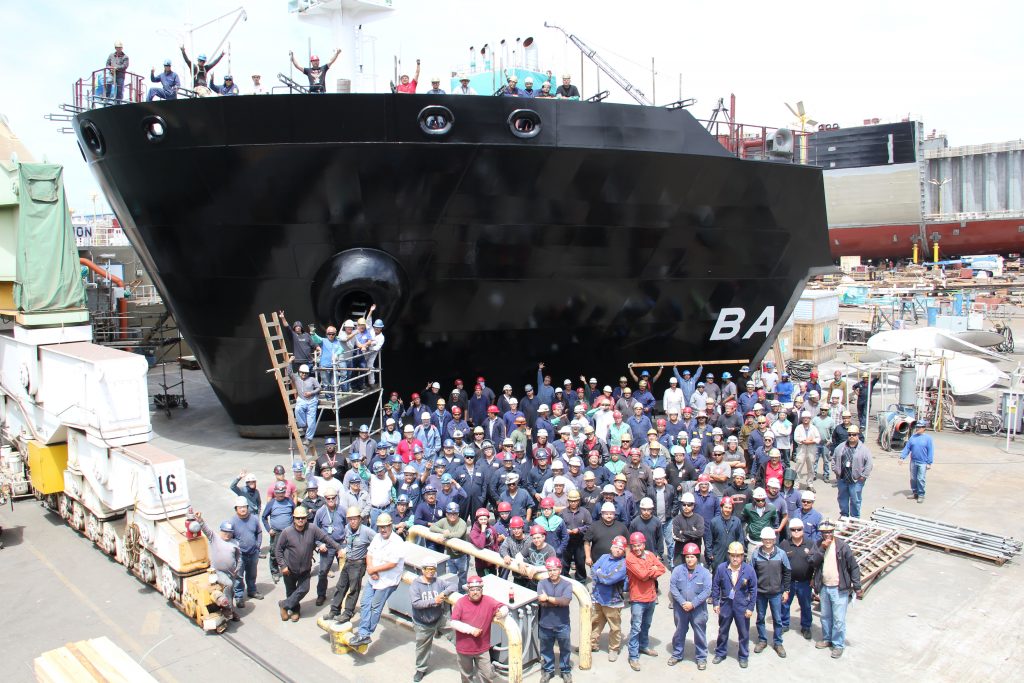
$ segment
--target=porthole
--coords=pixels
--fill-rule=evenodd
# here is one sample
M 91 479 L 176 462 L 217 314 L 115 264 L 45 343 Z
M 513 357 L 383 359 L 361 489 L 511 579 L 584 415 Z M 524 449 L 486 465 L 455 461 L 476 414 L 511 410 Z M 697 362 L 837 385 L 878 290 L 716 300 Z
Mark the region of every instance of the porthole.
M 512 112 L 509 116 L 507 121 L 509 128 L 513 135 L 523 139 L 527 139 L 535 137 L 540 133 L 542 126 L 542 122 L 540 116 L 535 111 L 526 109 L 520 109 Z
M 443 136 L 448 134 L 452 129 L 454 122 L 454 116 L 450 110 L 446 107 L 435 105 L 423 108 L 418 115 L 418 121 L 420 128 L 424 134 L 431 136 Z
M 102 136 L 96 125 L 89 120 L 83 120 L 80 126 L 81 136 L 87 148 L 97 156 L 102 156 L 105 152 L 105 144 Z
M 167 132 L 167 125 L 163 118 L 159 116 L 149 116 L 144 118 L 142 123 L 144 132 L 148 141 L 155 144 L 163 141 Z

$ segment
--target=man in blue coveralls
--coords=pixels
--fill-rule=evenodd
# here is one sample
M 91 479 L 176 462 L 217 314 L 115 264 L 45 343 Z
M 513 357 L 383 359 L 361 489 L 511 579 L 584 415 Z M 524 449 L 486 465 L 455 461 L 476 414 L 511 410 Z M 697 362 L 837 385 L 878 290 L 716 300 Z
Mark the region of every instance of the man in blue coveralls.
M 732 542 L 728 549 L 729 560 L 720 564 L 714 574 L 712 593 L 712 599 L 715 611 L 719 618 L 719 631 L 713 663 L 718 664 L 724 661 L 726 657 L 730 627 L 735 621 L 738 643 L 738 660 L 741 668 L 747 668 L 749 655 L 749 637 L 750 619 L 754 612 L 757 589 L 757 580 L 753 567 L 743 561 L 745 554 L 743 546 L 740 542 Z

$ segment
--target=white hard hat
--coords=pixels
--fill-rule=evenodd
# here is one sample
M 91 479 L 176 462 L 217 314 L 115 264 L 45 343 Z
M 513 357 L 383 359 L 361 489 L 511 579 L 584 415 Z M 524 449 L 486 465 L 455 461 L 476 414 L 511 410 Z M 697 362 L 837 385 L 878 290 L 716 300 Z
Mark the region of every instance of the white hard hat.
M 801 501 L 814 501 L 816 497 L 815 493 L 809 490 L 801 491 Z
M 652 473 L 652 477 L 656 479 L 658 478 L 662 478 L 666 477 L 666 473 L 664 469 L 659 467 L 654 469 Z
M 644 497 L 640 502 L 639 507 L 642 509 L 654 509 L 655 505 L 652 499 L 648 497 Z
M 248 499 L 243 496 L 237 496 L 235 500 L 234 507 L 248 507 Z
M 767 496 L 765 489 L 761 488 L 762 487 L 758 487 L 754 489 L 754 490 L 752 495 L 754 499 L 765 499 Z
M 616 506 L 611 502 L 606 502 L 601 505 L 600 511 L 601 513 L 608 512 L 616 512 Z
M 687 492 L 682 495 L 681 500 L 682 503 L 695 503 L 695 498 L 692 492 Z
M 774 529 L 769 526 L 765 526 L 760 533 L 760 538 L 763 540 L 771 539 L 774 540 L 776 536 Z
M 309 366 L 306 364 L 301 364 L 299 367 L 299 372 L 302 373 L 309 373 Z
M 778 478 L 773 477 L 768 479 L 766 483 L 767 487 L 772 488 L 780 488 L 780 483 Z

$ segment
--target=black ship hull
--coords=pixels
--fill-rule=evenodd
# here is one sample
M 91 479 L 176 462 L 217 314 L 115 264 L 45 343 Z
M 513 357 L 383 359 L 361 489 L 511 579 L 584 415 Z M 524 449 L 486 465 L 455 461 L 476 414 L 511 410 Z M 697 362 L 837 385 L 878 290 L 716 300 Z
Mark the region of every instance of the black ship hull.
M 408 394 L 428 381 L 483 375 L 493 384 L 533 382 L 539 360 L 560 379 L 595 374 L 605 383 L 631 362 L 762 357 L 786 320 L 808 275 L 831 265 L 821 170 L 787 163 L 743 161 L 728 155 L 689 113 L 650 107 L 499 98 L 371 95 L 212 98 L 120 106 L 83 113 L 74 121 L 84 155 L 231 418 L 240 426 L 281 423 L 283 416 L 257 314 L 285 308 L 291 320 L 338 324 L 358 301 L 373 300 L 387 325 L 383 358 L 384 386 Z M 452 124 L 446 135 L 423 129 L 425 116 L 438 113 Z M 532 121 L 533 138 L 517 137 L 525 127 L 514 118 Z

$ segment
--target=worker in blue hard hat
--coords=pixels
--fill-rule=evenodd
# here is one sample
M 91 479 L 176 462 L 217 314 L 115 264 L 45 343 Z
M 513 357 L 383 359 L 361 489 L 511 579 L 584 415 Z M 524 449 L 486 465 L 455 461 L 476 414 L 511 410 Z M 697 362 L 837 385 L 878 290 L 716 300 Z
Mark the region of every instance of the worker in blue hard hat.
M 223 52 L 211 61 L 207 61 L 206 55 L 202 52 L 197 56 L 196 63 L 193 64 L 186 53 L 184 45 L 180 45 L 180 49 L 183 59 L 188 66 L 192 76 L 194 88 L 202 87 L 208 88 L 212 78 L 210 74 L 215 66 L 220 62 L 224 55 Z
M 177 99 L 177 92 L 180 87 L 180 80 L 177 74 L 173 72 L 171 59 L 166 59 L 163 63 L 163 71 L 159 76 L 155 74 L 155 69 L 151 69 L 150 80 L 155 83 L 160 83 L 160 87 L 153 87 L 149 89 L 147 96 L 147 101 L 151 101 L 155 98 L 160 98 L 166 100 Z

